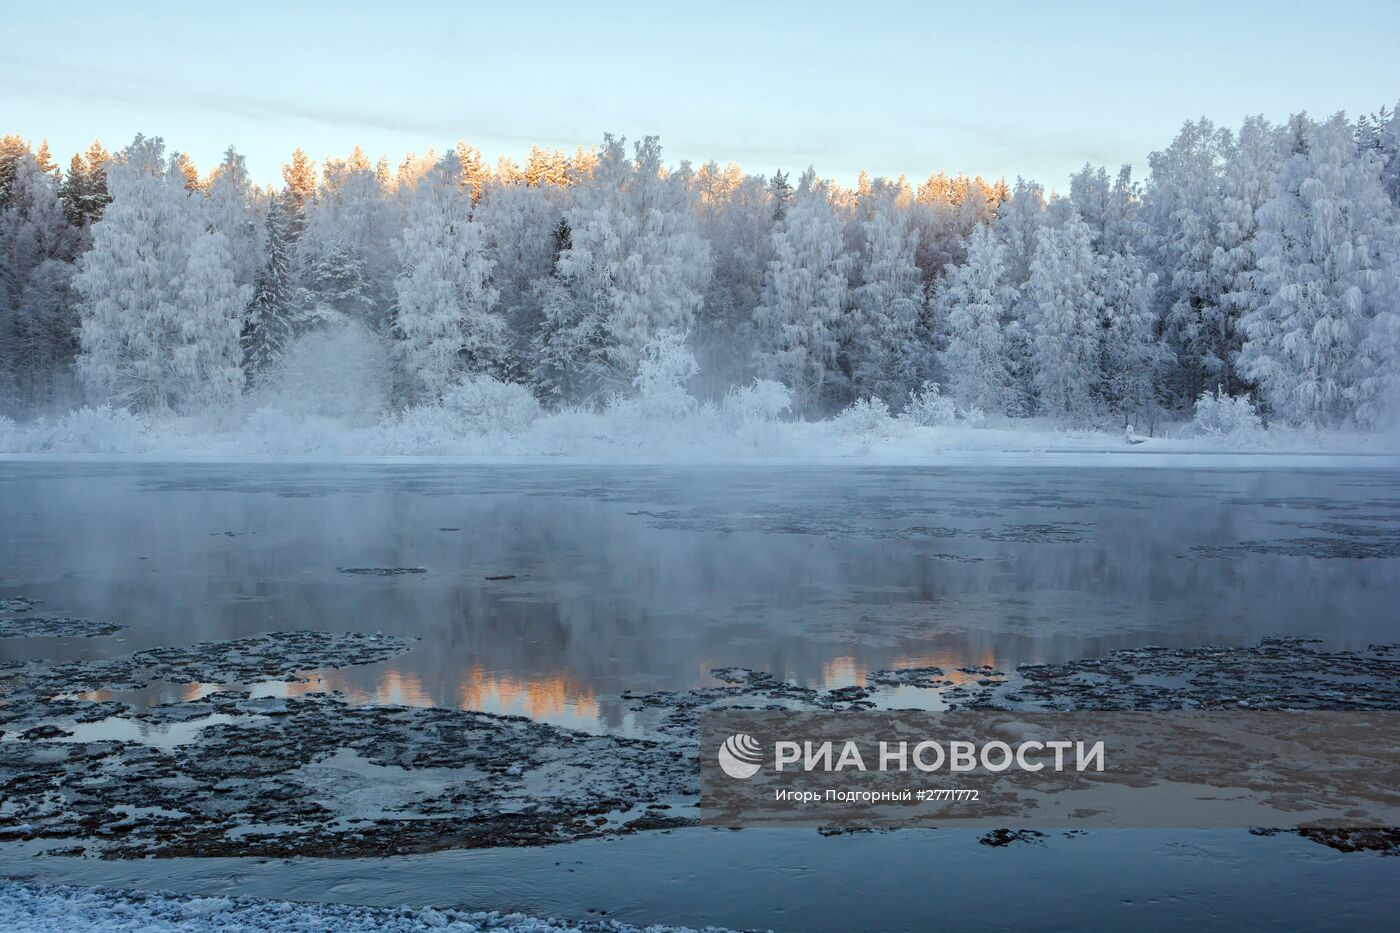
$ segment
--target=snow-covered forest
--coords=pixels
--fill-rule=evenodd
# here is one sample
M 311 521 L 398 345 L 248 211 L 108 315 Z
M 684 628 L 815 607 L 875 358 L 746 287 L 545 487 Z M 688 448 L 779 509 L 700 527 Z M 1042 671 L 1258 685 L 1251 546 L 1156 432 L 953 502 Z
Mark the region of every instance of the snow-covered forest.
M 633 426 L 704 415 L 721 431 L 777 420 L 861 424 L 1041 426 L 1155 434 L 1174 424 L 1224 434 L 1270 427 L 1372 431 L 1394 425 L 1400 371 L 1400 117 L 1385 109 L 1357 120 L 1298 115 L 1279 125 L 1253 116 L 1234 129 L 1192 121 L 1149 159 L 1147 176 L 1087 165 L 1062 188 L 938 172 L 920 180 L 865 177 L 845 188 L 815 173 L 752 175 L 731 164 L 667 164 L 655 137 L 631 143 L 608 135 L 592 150 L 532 150 L 525 163 L 487 161 L 471 146 L 377 163 L 360 151 L 315 161 L 296 149 L 274 188 L 255 185 L 235 148 L 206 173 L 157 138 L 139 137 L 113 154 L 97 142 L 61 167 L 47 149 L 10 135 L 0 141 L 0 449 L 57 449 L 56 436 L 85 424 L 109 433 L 167 423 L 197 424 L 202 431 L 301 434 L 392 428 L 401 449 L 434 449 L 402 438 L 445 433 L 511 436 L 540 418 L 626 415 Z

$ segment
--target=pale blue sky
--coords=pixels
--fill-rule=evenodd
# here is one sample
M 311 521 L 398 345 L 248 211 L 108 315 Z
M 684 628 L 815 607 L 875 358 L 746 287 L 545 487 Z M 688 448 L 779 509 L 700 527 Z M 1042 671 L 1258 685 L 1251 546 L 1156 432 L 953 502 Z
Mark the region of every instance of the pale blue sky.
M 524 154 L 531 142 L 572 147 L 596 142 L 604 132 L 660 135 L 669 161 L 733 160 L 755 173 L 815 164 L 821 174 L 849 180 L 860 170 L 919 178 L 934 169 L 1037 178 L 1057 189 L 1082 162 L 1145 165 L 1145 153 L 1167 144 L 1184 119 L 1204 115 L 1233 126 L 1248 112 L 1280 119 L 1297 110 L 1367 112 L 1400 99 L 1400 2 L 1292 2 L 1059 3 L 740 3 L 658 4 L 593 2 L 241 3 L 64 3 L 6 3 L 0 23 L 0 131 L 45 139 L 62 161 L 96 137 L 115 150 L 138 132 L 162 136 L 206 171 L 230 142 L 244 152 L 257 181 L 273 181 L 294 145 L 302 144 L 315 159 L 362 144 L 373 156 L 448 146 L 463 137 L 489 157 Z

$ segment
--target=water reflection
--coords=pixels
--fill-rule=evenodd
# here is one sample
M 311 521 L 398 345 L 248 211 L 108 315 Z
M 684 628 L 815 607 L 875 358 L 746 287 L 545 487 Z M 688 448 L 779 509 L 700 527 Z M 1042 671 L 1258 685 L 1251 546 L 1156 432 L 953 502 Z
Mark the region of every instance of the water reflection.
M 714 667 L 754 667 L 811 687 L 861 685 L 871 670 L 937 665 L 959 682 L 959 669 L 1069 659 L 1142 644 L 1252 643 L 1266 634 L 1316 635 L 1350 648 L 1400 638 L 1393 606 L 1400 602 L 1394 558 L 1307 557 L 1318 541 L 1369 542 L 1381 554 L 1400 530 L 1395 473 L 969 469 L 600 469 L 583 467 L 83 465 L 2 464 L 0 473 L 0 593 L 45 599 L 40 611 L 124 623 L 123 633 L 90 639 L 0 639 L 0 659 L 117 657 L 139 649 L 297 629 L 386 631 L 419 638 L 411 652 L 380 665 L 304 672 L 306 683 L 255 685 L 270 696 L 337 690 L 353 702 L 446 706 L 522 715 L 574 727 L 636 729 L 618 693 L 710 685 Z M 145 704 L 193 698 L 219 687 L 192 682 L 152 686 L 138 697 Z M 426 567 L 424 575 L 377 577 L 337 573 L 336 567 Z M 1281 540 L 1304 556 L 1269 550 Z

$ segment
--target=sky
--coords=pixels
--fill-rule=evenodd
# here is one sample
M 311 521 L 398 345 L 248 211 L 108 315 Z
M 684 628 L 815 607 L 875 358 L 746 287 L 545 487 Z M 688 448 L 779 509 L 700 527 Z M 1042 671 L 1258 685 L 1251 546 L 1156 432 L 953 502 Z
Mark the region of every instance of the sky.
M 668 161 L 732 161 L 755 173 L 806 168 L 848 183 L 860 172 L 921 179 L 934 170 L 1037 179 L 1058 190 L 1084 162 L 1146 170 L 1146 154 L 1167 145 L 1184 120 L 1205 116 L 1230 127 L 1254 112 L 1280 121 L 1295 111 L 1367 113 L 1400 100 L 1400 4 L 1392 0 L 1132 3 L 802 2 L 669 4 L 589 2 L 264 3 L 259 0 L 219 4 L 68 0 L 51 4 L 6 2 L 0 23 L 0 130 L 49 144 L 61 162 L 96 138 L 115 151 L 138 133 L 161 136 L 207 171 L 231 143 L 245 154 L 255 181 L 270 183 L 298 144 L 316 159 L 359 146 L 396 164 L 407 151 L 446 150 L 461 138 L 488 158 L 523 156 L 532 143 L 569 149 L 598 143 L 605 131 L 628 137 L 659 134 Z

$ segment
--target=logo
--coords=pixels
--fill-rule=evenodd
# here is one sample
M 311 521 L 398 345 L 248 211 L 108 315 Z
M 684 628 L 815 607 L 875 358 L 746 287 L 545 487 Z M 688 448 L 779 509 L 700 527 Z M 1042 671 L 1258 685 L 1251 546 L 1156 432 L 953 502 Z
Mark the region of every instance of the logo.
M 728 737 L 720 747 L 717 757 L 721 768 L 731 779 L 747 779 L 752 777 L 761 769 L 761 747 L 757 740 L 745 733 L 736 733 Z

